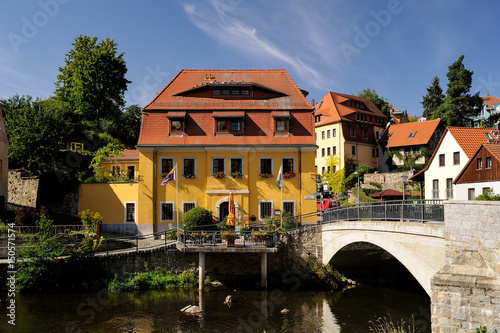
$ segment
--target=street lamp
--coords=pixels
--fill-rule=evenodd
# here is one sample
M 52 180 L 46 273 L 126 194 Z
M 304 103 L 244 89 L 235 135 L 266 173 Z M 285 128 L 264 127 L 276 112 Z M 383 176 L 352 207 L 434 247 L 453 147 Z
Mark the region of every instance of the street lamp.
M 403 183 L 403 203 L 405 200 L 405 184 L 408 179 L 408 175 L 404 174 L 402 176 L 401 174 L 401 179 Z

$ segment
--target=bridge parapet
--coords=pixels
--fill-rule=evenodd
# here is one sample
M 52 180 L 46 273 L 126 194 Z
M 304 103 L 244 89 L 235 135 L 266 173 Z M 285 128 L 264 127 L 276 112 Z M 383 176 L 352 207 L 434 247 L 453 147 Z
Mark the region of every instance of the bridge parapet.
M 495 328 L 500 330 L 500 203 L 496 202 L 476 201 L 453 201 L 444 203 L 445 217 L 445 265 L 431 280 L 432 326 L 432 332 L 450 332 L 473 331 L 481 325 L 488 327 L 491 331 Z

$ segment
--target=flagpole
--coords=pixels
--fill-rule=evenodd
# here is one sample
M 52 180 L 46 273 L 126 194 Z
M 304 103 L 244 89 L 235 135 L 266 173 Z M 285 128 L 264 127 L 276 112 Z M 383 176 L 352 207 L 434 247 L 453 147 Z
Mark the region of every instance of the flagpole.
M 175 172 L 176 188 L 176 217 L 177 229 L 179 229 L 179 205 L 178 188 L 178 173 L 177 164 L 176 162 L 175 168 Z
M 282 225 L 283 209 L 283 177 L 284 179 L 283 170 L 283 164 L 281 161 L 281 168 L 280 166 L 281 174 L 280 186 L 281 192 L 281 207 L 280 214 L 280 226 L 282 229 Z

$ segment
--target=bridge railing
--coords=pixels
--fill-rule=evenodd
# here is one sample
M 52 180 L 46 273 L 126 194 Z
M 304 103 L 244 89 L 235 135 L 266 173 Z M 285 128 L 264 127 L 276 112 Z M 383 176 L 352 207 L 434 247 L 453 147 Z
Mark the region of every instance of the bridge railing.
M 330 209 L 323 212 L 318 218 L 319 223 L 330 223 L 340 221 L 353 221 L 370 220 L 391 221 L 428 222 L 444 222 L 444 208 L 442 200 L 396 200 L 394 201 L 386 201 L 374 203 L 367 203 L 353 204 Z

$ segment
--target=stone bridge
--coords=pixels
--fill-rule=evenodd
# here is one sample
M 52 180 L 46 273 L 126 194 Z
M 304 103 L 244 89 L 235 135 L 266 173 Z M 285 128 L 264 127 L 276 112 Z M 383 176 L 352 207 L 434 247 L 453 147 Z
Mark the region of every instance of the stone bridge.
M 489 331 L 500 328 L 500 203 L 479 201 L 452 201 L 444 203 L 444 222 L 428 222 L 424 223 L 396 221 L 337 221 L 330 223 L 325 219 L 321 228 L 315 229 L 320 231 L 322 244 L 310 244 L 311 248 L 316 247 L 316 252 L 324 264 L 328 264 L 343 248 L 358 243 L 369 243 L 385 250 L 402 263 L 421 285 L 431 298 L 432 316 L 432 332 L 475 332 L 480 325 L 489 327 Z

